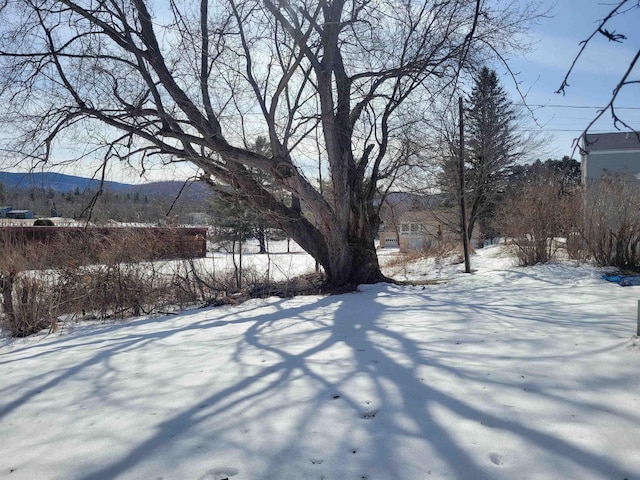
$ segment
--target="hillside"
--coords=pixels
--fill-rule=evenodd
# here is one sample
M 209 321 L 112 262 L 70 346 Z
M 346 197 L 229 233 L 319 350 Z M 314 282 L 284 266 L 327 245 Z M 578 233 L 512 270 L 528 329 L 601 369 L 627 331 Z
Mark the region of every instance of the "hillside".
M 82 192 L 89 190 L 97 191 L 100 186 L 100 181 L 96 179 L 50 172 L 34 172 L 28 173 L 0 172 L 0 183 L 4 185 L 6 190 L 35 188 L 47 190 L 51 188 L 54 192 L 63 193 L 78 190 Z M 182 191 L 181 195 L 187 198 L 199 198 L 210 194 L 209 188 L 201 182 L 189 182 L 175 181 L 163 181 L 140 184 L 129 184 L 111 181 L 105 181 L 102 188 L 106 191 L 154 196 L 166 196 L 175 197 Z
M 26 173 L 4 172 L 0 172 L 0 181 L 7 189 L 20 188 L 31 188 L 52 189 L 56 192 L 64 192 L 73 191 L 77 188 L 81 191 L 88 189 L 97 190 L 100 184 L 100 180 L 51 172 L 32 172 Z M 111 191 L 115 191 L 124 190 L 132 187 L 132 185 L 109 181 L 104 181 L 104 188 Z

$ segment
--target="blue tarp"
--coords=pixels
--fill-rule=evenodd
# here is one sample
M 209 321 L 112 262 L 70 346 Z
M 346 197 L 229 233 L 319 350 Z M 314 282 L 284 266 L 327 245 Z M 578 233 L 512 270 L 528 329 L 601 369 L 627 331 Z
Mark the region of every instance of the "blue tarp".
M 622 286 L 636 286 L 640 285 L 640 275 L 633 275 L 611 274 L 603 274 L 602 277 L 605 280 L 610 282 L 617 283 Z

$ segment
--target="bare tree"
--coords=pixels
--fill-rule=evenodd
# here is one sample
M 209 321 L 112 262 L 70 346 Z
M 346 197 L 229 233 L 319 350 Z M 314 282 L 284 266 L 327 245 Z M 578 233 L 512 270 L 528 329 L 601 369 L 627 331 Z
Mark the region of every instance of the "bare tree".
M 586 50 L 596 37 L 603 37 L 612 42 L 623 43 L 627 38 L 625 34 L 617 31 L 610 26 L 618 16 L 627 14 L 634 9 L 640 9 L 640 2 L 636 0 L 619 0 L 612 3 L 611 9 L 606 16 L 598 21 L 595 28 L 586 39 L 580 42 L 580 48 L 556 93 L 566 94 L 566 89 L 570 86 L 568 82 L 575 67 Z M 605 113 L 609 112 L 612 118 L 614 127 L 618 129 L 624 128 L 630 131 L 636 131 L 636 135 L 640 138 L 640 133 L 633 128 L 627 121 L 619 115 L 616 109 L 616 101 L 622 90 L 631 85 L 637 85 L 640 81 L 636 67 L 640 58 L 640 48 L 638 48 L 618 82 L 613 89 L 610 99 L 607 103 L 586 126 L 581 136 L 586 139 L 586 134 L 589 130 Z M 575 147 L 579 147 L 576 139 Z
M 105 165 L 114 158 L 144 167 L 156 156 L 167 162 L 190 162 L 200 168 L 211 182 L 225 184 L 276 223 L 323 266 L 329 286 L 340 287 L 382 280 L 373 241 L 379 222 L 373 202 L 380 181 L 393 176 L 396 147 L 395 134 L 408 117 L 454 85 L 470 65 L 496 52 L 504 53 L 518 47 L 516 34 L 538 14 L 530 3 L 480 0 L 427 0 L 412 2 L 393 0 L 307 0 L 292 2 L 265 0 L 170 1 L 168 6 L 137 0 L 13 0 L 2 13 L 11 20 L 0 25 L 3 116 L 20 141 L 13 146 L 34 160 L 50 161 L 60 138 L 76 138 L 100 151 Z M 325 198 L 307 173 L 307 159 L 318 157 L 312 140 L 319 137 L 331 185 L 331 198 Z M 278 188 L 288 191 L 297 201 L 287 204 L 261 185 L 253 172 L 267 174 Z M 258 134 L 269 138 L 270 155 L 253 152 L 249 145 Z

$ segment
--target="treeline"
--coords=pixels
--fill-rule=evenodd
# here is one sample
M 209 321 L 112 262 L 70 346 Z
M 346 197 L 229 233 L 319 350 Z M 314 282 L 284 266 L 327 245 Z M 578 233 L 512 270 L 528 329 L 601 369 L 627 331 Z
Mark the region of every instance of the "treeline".
M 203 213 L 210 209 L 211 195 L 205 188 L 179 194 L 179 188 L 168 188 L 164 191 L 150 191 L 140 190 L 99 192 L 91 189 L 81 190 L 78 186 L 73 190 L 65 192 L 58 192 L 49 187 L 41 188 L 31 186 L 24 188 L 8 188 L 0 182 L 0 204 L 19 209 L 31 210 L 38 217 L 60 217 L 101 223 L 111 220 L 121 222 L 198 224 L 203 223 Z

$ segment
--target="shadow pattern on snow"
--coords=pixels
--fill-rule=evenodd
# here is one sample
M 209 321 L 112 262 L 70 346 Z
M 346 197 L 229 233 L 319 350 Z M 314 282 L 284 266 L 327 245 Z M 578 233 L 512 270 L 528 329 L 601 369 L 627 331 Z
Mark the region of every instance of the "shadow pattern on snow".
M 546 314 L 535 311 L 544 292 L 538 291 L 513 302 L 508 287 L 473 288 L 451 285 L 423 289 L 392 286 L 365 287 L 362 292 L 337 296 L 255 302 L 237 307 L 188 313 L 169 319 L 147 319 L 124 325 L 106 326 L 13 350 L 8 358 L 0 359 L 1 370 L 24 361 L 52 365 L 20 383 L 0 387 L 0 395 L 9 401 L 0 403 L 0 423 L 19 414 L 24 405 L 68 388 L 71 396 L 60 408 L 72 408 L 87 404 L 142 415 L 155 408 L 162 412 L 126 444 L 125 450 L 92 467 L 88 458 L 78 463 L 74 478 L 93 480 L 109 478 L 143 478 L 160 456 L 167 465 L 182 465 L 193 478 L 209 479 L 236 475 L 240 478 L 414 479 L 450 475 L 459 479 L 517 478 L 510 475 L 521 468 L 532 478 L 544 478 L 545 467 L 568 478 L 632 478 L 634 474 L 607 455 L 572 440 L 535 418 L 535 404 L 550 405 L 541 420 L 577 411 L 623 418 L 632 430 L 640 427 L 640 417 L 599 401 L 596 392 L 624 387 L 625 379 L 612 373 L 573 377 L 559 384 L 557 371 L 543 377 L 544 366 L 569 364 L 588 373 L 594 357 L 620 347 L 593 348 L 573 331 L 577 320 L 588 322 L 591 335 L 605 335 L 617 326 L 590 316 L 588 298 L 576 299 L 576 305 L 545 305 Z M 572 381 L 588 381 L 595 395 L 587 399 L 574 394 Z M 225 458 L 249 460 L 255 471 L 247 471 L 243 464 L 225 465 Z M 197 469 L 209 459 L 212 468 L 192 472 L 186 465 L 191 457 Z M 77 363 L 59 361 L 80 349 Z M 167 355 L 144 358 L 155 348 L 163 348 Z M 513 413 L 509 400 L 523 409 Z M 156 378 L 149 378 L 149 372 L 164 372 Z M 138 364 L 139 378 L 131 380 Z M 79 390 L 76 381 L 89 385 Z

